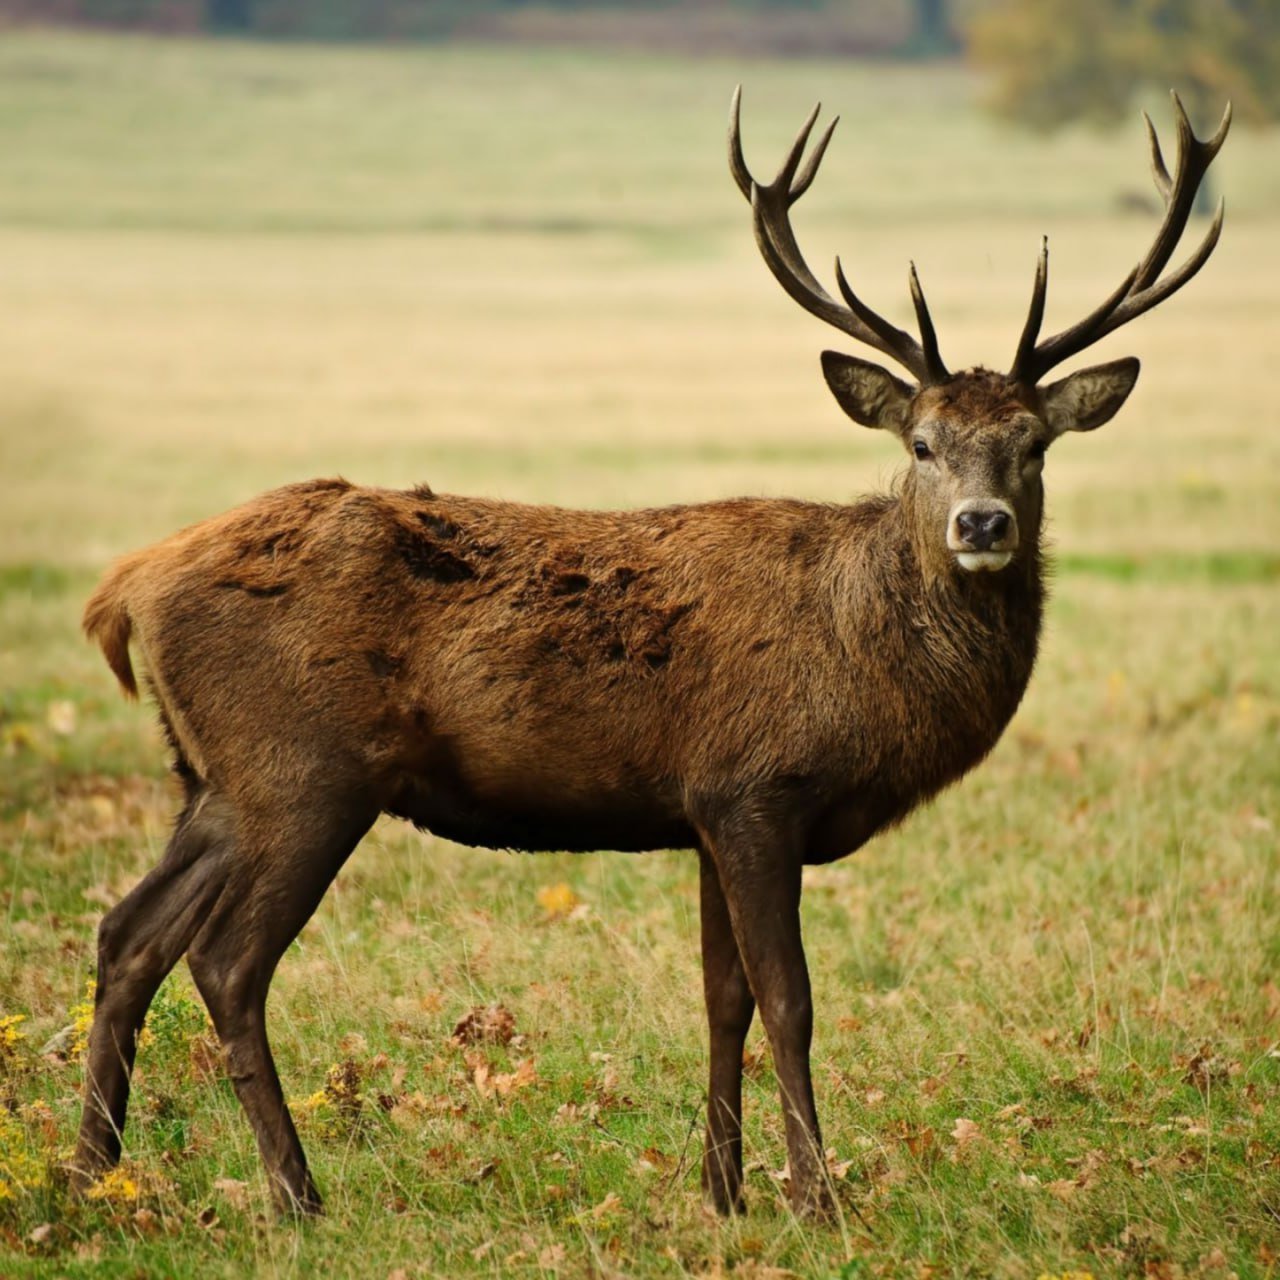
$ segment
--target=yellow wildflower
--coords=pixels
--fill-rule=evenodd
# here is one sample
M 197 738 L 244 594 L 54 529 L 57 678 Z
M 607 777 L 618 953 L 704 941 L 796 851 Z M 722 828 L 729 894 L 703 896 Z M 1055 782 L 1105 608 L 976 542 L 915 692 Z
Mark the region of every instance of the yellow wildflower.
M 579 904 L 580 899 L 569 884 L 562 882 L 557 884 L 538 889 L 535 896 L 538 903 L 550 918 L 567 916 Z
M 84 1053 L 88 1046 L 90 1032 L 94 1017 L 96 989 L 96 980 L 91 978 L 86 981 L 84 998 L 69 1010 L 73 1031 L 72 1041 L 68 1053 L 69 1060 L 76 1060 Z
M 139 1197 L 139 1184 L 122 1168 L 118 1167 L 107 1172 L 91 1185 L 87 1193 L 88 1198 L 114 1204 L 131 1203 L 136 1202 Z
M 0 1200 L 13 1198 L 18 1190 L 35 1190 L 45 1185 L 47 1178 L 46 1164 L 33 1149 L 23 1125 L 9 1113 L 0 1110 Z
M 17 1029 L 20 1024 L 27 1020 L 25 1015 L 17 1014 L 0 1017 L 0 1056 L 8 1056 L 13 1054 L 20 1043 L 26 1039 L 25 1033 Z

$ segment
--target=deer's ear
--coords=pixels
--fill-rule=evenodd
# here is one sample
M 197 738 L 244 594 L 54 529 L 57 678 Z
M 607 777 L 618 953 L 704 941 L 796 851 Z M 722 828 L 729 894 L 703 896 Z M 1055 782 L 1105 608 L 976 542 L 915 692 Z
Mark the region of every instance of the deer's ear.
M 855 421 L 864 426 L 886 429 L 898 434 L 904 428 L 915 389 L 875 364 L 833 351 L 825 351 L 820 358 L 827 383 L 842 408 Z
M 1126 358 L 1116 361 L 1080 370 L 1044 388 L 1042 392 L 1048 425 L 1055 436 L 1067 431 L 1090 431 L 1110 420 L 1123 404 L 1135 384 L 1141 366 L 1136 358 Z

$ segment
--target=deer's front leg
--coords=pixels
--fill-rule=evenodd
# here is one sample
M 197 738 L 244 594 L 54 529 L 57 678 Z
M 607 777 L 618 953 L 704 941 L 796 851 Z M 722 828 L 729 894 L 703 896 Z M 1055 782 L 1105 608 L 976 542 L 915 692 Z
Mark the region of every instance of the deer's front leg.
M 721 1215 L 742 1211 L 741 1087 L 744 1043 L 756 1009 L 715 865 L 706 850 L 700 852 L 701 926 L 703 977 L 709 1032 L 710 1067 L 705 1144 L 702 1171 L 702 1192 Z
M 832 1203 L 826 1174 L 810 1073 L 809 1057 L 813 1024 L 810 984 L 802 943 L 799 908 L 802 859 L 798 847 L 782 834 L 753 831 L 746 834 L 724 833 L 709 843 L 750 987 L 759 1006 L 773 1054 L 783 1104 L 793 1206 L 805 1215 L 829 1213 Z

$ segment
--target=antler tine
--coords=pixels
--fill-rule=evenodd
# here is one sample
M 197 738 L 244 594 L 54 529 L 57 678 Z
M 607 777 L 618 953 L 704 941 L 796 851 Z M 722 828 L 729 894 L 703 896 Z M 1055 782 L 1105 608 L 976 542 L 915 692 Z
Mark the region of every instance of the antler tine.
M 848 306 L 843 306 L 820 284 L 802 256 L 789 217 L 790 207 L 807 191 L 814 180 L 839 118 L 827 125 L 806 161 L 801 163 L 820 110 L 819 103 L 804 122 L 773 181 L 765 186 L 755 181 L 747 167 L 742 149 L 740 120 L 741 86 L 732 95 L 729 128 L 729 165 L 736 184 L 751 203 L 756 240 L 768 268 L 790 297 L 810 312 L 860 342 L 865 343 L 898 361 L 923 384 L 939 381 L 949 376 L 937 351 L 936 336 L 914 272 L 912 290 L 925 347 L 908 334 L 889 323 L 859 300 L 849 287 L 837 260 L 837 279 Z
M 1167 206 L 1172 188 L 1171 179 L 1164 161 L 1156 129 L 1148 113 L 1144 110 L 1142 114 L 1147 131 L 1150 150 L 1150 158 L 1154 183 Z
M 792 189 L 792 182 L 798 168 L 813 127 L 821 111 L 821 103 L 817 102 L 814 106 L 798 132 L 773 182 L 772 186 L 781 190 L 787 195 L 788 203 L 793 203 L 803 192 L 795 193 Z M 809 164 L 806 168 L 806 173 L 813 166 Z
M 940 355 L 936 333 L 914 261 L 910 261 L 909 270 L 909 288 L 921 336 L 921 343 L 931 383 L 940 383 L 949 378 L 950 374 Z
M 893 325 L 863 303 L 852 290 L 843 272 L 838 256 L 835 261 L 835 272 L 839 289 L 846 303 L 855 316 L 874 332 L 879 340 L 870 344 L 898 359 L 924 382 L 929 380 L 928 368 L 923 351 L 909 334 Z M 904 358 L 908 354 L 911 358 L 912 364 Z
M 1233 105 L 1229 99 L 1225 105 L 1223 115 L 1213 136 L 1203 144 L 1210 150 L 1210 159 L 1215 158 L 1227 138 L 1233 117 Z
M 1043 321 L 1047 291 L 1048 261 L 1048 235 L 1042 237 L 1041 248 L 1037 263 L 1032 296 L 1027 318 L 1017 347 L 1010 377 L 1019 381 L 1035 380 L 1031 375 L 1036 344 Z
M 792 203 L 798 200 L 809 188 L 816 176 L 820 165 L 841 117 L 837 116 L 826 127 L 804 167 L 791 185 L 790 198 Z
M 753 179 L 746 165 L 741 142 L 740 121 L 741 85 L 734 88 L 731 100 L 729 131 L 729 157 L 731 174 L 744 197 L 750 202 L 752 198 Z
M 1161 277 L 1186 227 L 1203 176 L 1223 145 L 1232 120 L 1229 102 L 1215 135 L 1205 140 L 1197 139 L 1177 92 L 1172 93 L 1177 131 L 1177 156 L 1173 176 L 1168 172 L 1154 125 L 1144 112 L 1154 182 L 1165 204 L 1165 212 L 1150 249 L 1111 295 L 1080 322 L 1042 342 L 1037 342 L 1047 286 L 1047 250 L 1042 250 L 1030 310 L 1010 376 L 1027 383 L 1036 383 L 1049 369 L 1165 300 L 1194 277 L 1208 259 L 1219 239 L 1225 210 L 1221 202 L 1211 226 L 1195 252 L 1169 275 Z

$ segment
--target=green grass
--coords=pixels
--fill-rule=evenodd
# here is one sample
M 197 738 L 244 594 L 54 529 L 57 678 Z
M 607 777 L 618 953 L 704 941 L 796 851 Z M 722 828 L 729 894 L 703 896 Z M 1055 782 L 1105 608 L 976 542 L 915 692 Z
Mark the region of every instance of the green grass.
M 1024 707 L 989 763 L 898 831 L 807 879 L 805 925 L 818 1009 L 814 1072 L 842 1208 L 833 1229 L 796 1224 L 774 1177 L 785 1155 L 774 1080 L 756 1030 L 746 1092 L 749 1217 L 724 1225 L 703 1213 L 697 1187 L 704 1072 L 695 861 L 688 853 L 524 857 L 465 850 L 386 822 L 365 842 L 281 966 L 270 1009 L 278 1060 L 330 1212 L 303 1227 L 273 1221 L 252 1137 L 217 1062 L 184 968 L 169 979 L 141 1053 L 124 1178 L 87 1205 L 66 1199 L 58 1172 L 78 1120 L 79 1065 L 38 1054 L 84 999 L 98 918 L 160 854 L 173 801 L 150 711 L 122 702 L 102 661 L 78 636 L 78 611 L 107 559 L 277 483 L 316 474 L 595 506 L 694 500 L 750 491 L 838 499 L 887 483 L 901 450 L 842 419 L 820 382 L 815 355 L 831 338 L 786 302 L 754 255 L 745 208 L 724 171 L 722 121 L 731 84 L 744 80 L 747 155 L 765 171 L 819 95 L 847 121 L 797 221 L 818 265 L 839 247 L 869 299 L 906 320 L 905 261 L 919 259 L 949 361 L 1006 361 L 1023 315 L 1039 231 L 1055 237 L 1049 324 L 1067 323 L 1111 289 L 1152 230 L 1114 200 L 1147 184 L 1141 131 L 1028 139 L 977 114 L 975 81 L 958 71 L 480 49 L 352 50 L 9 34 L 0 50 L 0 468 L 8 481 L 0 524 L 0 1021 L 0 1133 L 0 1275 L 301 1275 L 1040 1276 L 1273 1276 L 1280 1247 L 1280 645 L 1280 449 L 1263 389 L 1276 320 L 1277 174 L 1270 137 L 1234 134 L 1221 162 L 1231 213 L 1219 254 L 1188 292 L 1098 350 L 1143 357 L 1143 380 L 1119 422 L 1054 447 L 1046 473 L 1058 570 L 1043 657 Z M 458 1018 L 491 1001 L 510 1009 L 522 1041 L 465 1049 L 449 1042 Z M 585 909 L 553 918 L 538 894 L 563 883 Z M 326 1081 L 347 1061 L 361 1078 L 359 1107 Z
M 1069 553 L 1060 555 L 1054 560 L 1057 574 L 1094 574 L 1122 581 L 1142 579 L 1167 582 L 1202 582 L 1212 584 L 1233 584 L 1273 581 L 1280 577 L 1280 555 L 1259 551 L 1241 551 L 1200 554 L 1159 553 L 1140 557 L 1117 554 L 1075 555 Z

